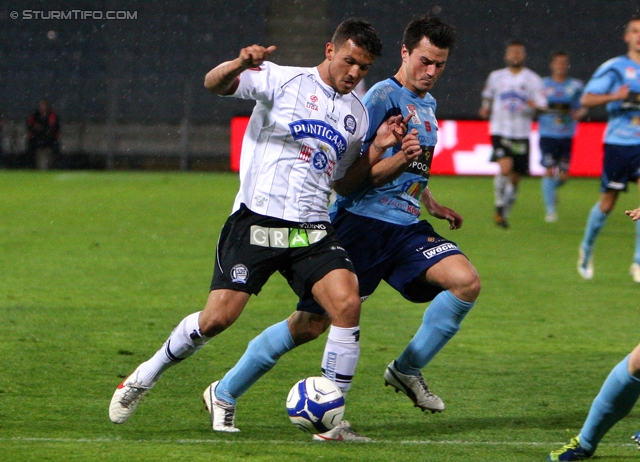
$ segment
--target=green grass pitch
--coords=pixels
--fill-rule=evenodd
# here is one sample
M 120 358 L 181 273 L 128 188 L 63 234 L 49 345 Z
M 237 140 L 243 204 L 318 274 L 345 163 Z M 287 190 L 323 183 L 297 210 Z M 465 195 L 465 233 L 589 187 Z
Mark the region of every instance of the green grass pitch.
M 75 461 L 101 460 L 188 461 L 272 460 L 375 461 L 539 461 L 578 431 L 606 375 L 640 340 L 640 289 L 628 275 L 634 247 L 634 224 L 622 212 L 639 204 L 635 187 L 622 197 L 597 242 L 594 280 L 581 281 L 574 266 L 588 212 L 599 196 L 597 179 L 573 179 L 561 189 L 557 224 L 544 223 L 539 179 L 525 179 L 507 231 L 492 224 L 492 178 L 432 177 L 431 189 L 436 199 L 465 216 L 464 228 L 451 232 L 443 222 L 434 223 L 439 232 L 457 242 L 479 271 L 484 285 L 479 300 L 458 334 L 423 372 L 431 387 L 447 403 L 444 414 L 422 414 L 406 397 L 383 385 L 384 367 L 399 354 L 419 325 L 425 306 L 407 303 L 384 284 L 363 306 L 360 362 L 345 416 L 358 431 L 374 439 L 370 444 L 317 444 L 290 423 L 283 405 L 289 389 L 300 378 L 318 374 L 325 336 L 292 352 L 238 401 L 237 421 L 241 434 L 213 434 L 200 396 L 206 385 L 222 376 L 244 352 L 247 342 L 267 326 L 285 318 L 295 307 L 296 298 L 281 277 L 275 274 L 258 297 L 253 297 L 237 323 L 193 357 L 169 371 L 143 401 L 130 421 L 118 427 L 108 419 L 108 405 L 115 386 L 139 364 L 155 352 L 182 317 L 205 306 L 218 232 L 229 214 L 238 183 L 236 174 L 126 173 L 0 171 L 0 460 Z M 639 455 L 629 437 L 640 428 L 640 407 L 610 431 L 595 455 L 603 460 L 637 460 Z

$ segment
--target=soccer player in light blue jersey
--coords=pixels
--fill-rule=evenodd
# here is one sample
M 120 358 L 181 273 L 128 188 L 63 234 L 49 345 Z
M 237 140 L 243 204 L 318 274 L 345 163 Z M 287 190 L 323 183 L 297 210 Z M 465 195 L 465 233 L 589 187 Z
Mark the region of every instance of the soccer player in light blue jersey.
M 546 170 L 542 180 L 542 192 L 546 211 L 545 222 L 557 222 L 556 204 L 558 187 L 564 184 L 567 180 L 573 142 L 576 131 L 577 121 L 586 114 L 586 109 L 581 107 L 580 100 L 583 89 L 583 83 L 579 80 L 569 77 L 568 73 L 570 65 L 568 53 L 561 51 L 552 53 L 550 64 L 551 75 L 543 79 L 543 85 L 548 104 L 548 110 L 541 113 L 538 118 L 540 139 L 541 163 Z
M 369 297 L 383 279 L 405 298 L 416 303 L 431 302 L 414 337 L 399 356 L 389 364 L 384 374 L 385 382 L 405 394 L 422 410 L 441 412 L 445 407 L 441 399 L 430 391 L 421 371 L 457 332 L 463 319 L 474 305 L 480 291 L 480 279 L 475 269 L 456 244 L 437 234 L 428 222 L 419 218 L 422 204 L 433 217 L 449 221 L 450 229 L 459 229 L 463 221 L 459 214 L 434 199 L 427 185 L 438 131 L 435 99 L 428 93 L 442 74 L 456 36 L 455 29 L 436 18 L 424 16 L 411 22 L 405 30 L 401 51 L 402 65 L 394 76 L 373 86 L 363 100 L 371 118 L 365 145 L 380 153 L 381 159 L 372 166 L 369 178 L 359 189 L 339 197 L 332 209 L 332 222 L 356 269 L 362 299 Z M 216 393 L 219 399 L 233 403 L 288 351 L 320 335 L 329 325 L 329 317 L 311 296 L 299 300 L 297 311 L 286 320 L 270 327 L 253 339 L 242 358 L 217 384 Z M 411 134 L 390 149 L 379 147 L 373 138 L 380 125 L 392 115 L 403 115 Z M 365 441 L 369 439 L 339 426 L 332 430 L 312 437 L 318 441 Z M 351 380 L 334 369 L 331 358 L 324 357 L 322 366 L 323 374 L 339 384 Z
M 609 429 L 628 414 L 635 405 L 640 395 L 640 344 L 632 352 L 613 368 L 603 384 L 599 393 L 594 400 L 587 417 L 579 434 L 571 439 L 568 444 L 550 453 L 548 457 L 549 461 L 576 461 L 590 458 L 595 452 L 598 445 Z M 640 223 L 640 207 L 633 210 L 625 211 L 636 223 Z M 631 438 L 640 445 L 640 430 Z
M 588 279 L 593 278 L 593 250 L 595 241 L 614 207 L 620 192 L 627 190 L 627 183 L 632 180 L 640 185 L 640 15 L 635 15 L 630 19 L 625 28 L 624 39 L 628 46 L 628 52 L 624 55 L 613 58 L 607 61 L 598 68 L 586 86 L 581 100 L 582 106 L 591 107 L 606 104 L 609 118 L 604 137 L 604 155 L 600 201 L 595 204 L 589 215 L 583 239 L 580 246 L 577 269 L 581 277 Z M 636 222 L 636 240 L 635 251 L 630 271 L 634 281 L 640 284 L 640 222 Z

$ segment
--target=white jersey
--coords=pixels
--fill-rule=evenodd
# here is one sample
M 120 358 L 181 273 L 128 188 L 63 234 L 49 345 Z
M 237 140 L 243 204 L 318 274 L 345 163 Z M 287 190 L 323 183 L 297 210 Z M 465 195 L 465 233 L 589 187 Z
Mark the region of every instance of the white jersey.
M 346 170 L 359 156 L 369 122 L 366 108 L 354 94 L 341 95 L 323 82 L 316 68 L 303 68 L 280 66 L 267 61 L 258 68 L 245 70 L 241 75 L 239 87 L 232 96 L 256 101 L 243 141 L 240 165 L 240 189 L 236 197 L 233 210 L 237 210 L 243 202 L 254 213 L 296 222 L 329 221 L 328 210 L 332 182 L 343 177 Z
M 541 107 L 547 106 L 542 80 L 539 75 L 527 68 L 523 68 L 519 73 L 513 74 L 507 67 L 490 73 L 482 93 L 483 98 L 492 100 L 490 123 L 490 133 L 494 135 L 515 139 L 525 139 L 529 137 L 532 121 L 536 110 L 529 105 L 528 101 L 533 101 L 536 106 Z

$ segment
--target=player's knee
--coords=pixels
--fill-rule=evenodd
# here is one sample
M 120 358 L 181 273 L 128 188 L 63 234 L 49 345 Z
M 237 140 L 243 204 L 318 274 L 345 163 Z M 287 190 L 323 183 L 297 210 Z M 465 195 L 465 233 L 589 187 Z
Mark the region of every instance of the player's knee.
M 451 291 L 454 295 L 462 300 L 469 302 L 475 302 L 475 301 L 479 295 L 481 288 L 481 281 L 476 269 L 472 267 L 459 276 L 455 289 Z
M 332 323 L 341 327 L 354 327 L 359 325 L 361 302 L 359 295 L 356 293 L 348 294 L 340 298 L 333 306 L 330 315 L 332 319 Z
M 199 324 L 201 332 L 207 337 L 213 337 L 221 333 L 233 324 L 237 317 L 233 316 L 225 316 L 220 313 L 213 314 L 213 315 L 203 312 L 200 317 Z

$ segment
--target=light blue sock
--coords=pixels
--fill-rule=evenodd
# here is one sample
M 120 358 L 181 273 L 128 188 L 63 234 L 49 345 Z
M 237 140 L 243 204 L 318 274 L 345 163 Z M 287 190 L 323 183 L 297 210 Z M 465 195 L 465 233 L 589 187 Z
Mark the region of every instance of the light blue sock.
M 639 220 L 635 222 L 636 230 L 636 240 L 634 256 L 634 262 L 640 264 L 640 220 Z
M 629 356 L 615 366 L 605 381 L 599 393 L 592 403 L 588 416 L 580 433 L 580 445 L 588 451 L 594 451 L 602 438 L 611 427 L 628 414 L 634 406 L 640 395 L 640 379 L 633 376 L 628 372 L 628 364 Z
M 226 373 L 216 388 L 216 397 L 221 400 L 235 405 L 237 399 L 244 393 L 260 378 L 275 366 L 280 357 L 296 347 L 290 334 L 287 321 L 286 320 L 269 327 L 251 341 L 243 355 L 233 368 Z
M 559 183 L 558 178 L 554 176 L 550 177 L 548 176 L 544 176 L 541 183 L 544 202 L 547 214 L 551 214 L 555 213 L 556 209 L 556 191 Z
M 606 222 L 608 215 L 604 213 L 600 210 L 599 203 L 596 203 L 591 210 L 588 219 L 581 247 L 584 252 L 586 257 L 585 261 L 587 261 L 592 252 L 594 243 L 600 232 Z
M 418 375 L 421 371 L 456 333 L 459 329 L 461 322 L 475 303 L 462 301 L 448 291 L 443 291 L 434 298 L 423 316 L 423 323 L 413 338 L 396 361 L 396 366 L 401 373 L 412 375 Z

